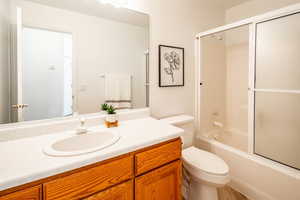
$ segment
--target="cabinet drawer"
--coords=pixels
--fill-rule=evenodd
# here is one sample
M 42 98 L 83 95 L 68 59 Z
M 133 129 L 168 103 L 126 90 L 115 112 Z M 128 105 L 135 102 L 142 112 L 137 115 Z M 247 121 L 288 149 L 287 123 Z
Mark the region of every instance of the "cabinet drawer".
M 138 152 L 135 156 L 135 174 L 138 175 L 151 170 L 158 167 L 175 160 L 180 158 L 181 156 L 181 141 L 179 138 L 178 140 L 171 142 L 155 148 L 139 153 Z
M 100 165 L 86 170 L 81 172 L 75 173 L 65 177 L 59 178 L 55 180 L 48 182 L 44 184 L 44 199 L 47 200 L 57 199 L 62 200 L 75 200 L 84 198 L 99 191 L 103 190 L 113 185 L 115 185 L 123 181 L 128 180 L 133 177 L 133 159 L 131 155 L 127 157 L 123 158 Z
M 134 187 L 133 184 L 133 180 L 126 182 L 108 189 L 97 194 L 96 194 L 82 200 L 133 200 L 133 191 Z
M 18 191 L 5 196 L 0 197 L 0 200 L 40 200 L 42 195 L 41 188 L 41 186 L 36 186 L 31 188 Z

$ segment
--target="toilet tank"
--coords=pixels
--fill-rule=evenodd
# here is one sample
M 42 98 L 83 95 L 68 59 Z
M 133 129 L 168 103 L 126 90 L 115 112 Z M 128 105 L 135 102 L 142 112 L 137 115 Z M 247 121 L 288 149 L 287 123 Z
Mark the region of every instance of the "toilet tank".
M 181 137 L 183 144 L 183 148 L 185 148 L 189 147 L 193 145 L 194 135 L 195 128 L 194 127 L 194 118 L 193 116 L 185 115 L 176 115 L 178 116 L 174 116 L 166 118 L 160 119 L 163 121 L 180 128 L 184 130 L 184 132 L 181 136 Z

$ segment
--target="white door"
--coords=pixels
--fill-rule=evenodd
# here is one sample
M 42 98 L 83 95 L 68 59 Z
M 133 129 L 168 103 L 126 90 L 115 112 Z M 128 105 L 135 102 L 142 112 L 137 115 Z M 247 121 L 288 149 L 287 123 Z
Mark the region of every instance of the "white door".
M 11 77 L 11 92 L 12 90 L 11 97 L 11 121 L 14 122 L 19 122 L 24 120 L 23 117 L 23 109 L 24 109 L 29 105 L 27 105 L 23 103 L 22 92 L 22 59 L 23 61 L 22 54 L 23 45 L 22 26 L 22 9 L 17 7 L 16 11 L 16 15 L 15 22 L 12 28 L 12 57 L 11 64 L 12 62 Z
M 72 46 L 72 35 L 67 33 L 57 32 L 39 28 L 23 27 L 23 59 L 22 82 L 23 102 L 31 106 L 23 110 L 24 121 L 28 121 L 63 117 L 72 115 Z

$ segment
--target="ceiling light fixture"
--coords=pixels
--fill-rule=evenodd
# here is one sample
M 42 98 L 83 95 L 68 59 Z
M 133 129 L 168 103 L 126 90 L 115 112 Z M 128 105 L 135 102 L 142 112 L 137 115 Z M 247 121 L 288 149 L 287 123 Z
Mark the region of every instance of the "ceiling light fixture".
M 128 0 L 98 0 L 99 2 L 105 4 L 109 4 L 115 7 L 126 7 L 128 4 Z

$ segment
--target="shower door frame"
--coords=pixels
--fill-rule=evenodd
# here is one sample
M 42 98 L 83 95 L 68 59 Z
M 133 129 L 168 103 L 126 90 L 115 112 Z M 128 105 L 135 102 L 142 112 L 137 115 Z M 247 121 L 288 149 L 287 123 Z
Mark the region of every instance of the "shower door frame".
M 200 133 L 200 123 L 201 91 L 201 87 L 203 84 L 201 78 L 201 38 L 207 36 L 218 33 L 233 29 L 244 26 L 249 26 L 249 61 L 248 70 L 249 74 L 248 87 L 248 148 L 248 153 L 255 156 L 260 158 L 285 167 L 293 168 L 277 161 L 267 158 L 255 153 L 254 149 L 255 127 L 255 92 L 262 92 L 262 89 L 255 89 L 255 79 L 256 45 L 256 28 L 258 23 L 260 23 L 278 18 L 284 17 L 290 15 L 300 12 L 300 3 L 290 6 L 286 7 L 260 15 L 242 20 L 237 22 L 233 23 L 213 29 L 197 34 L 195 38 L 195 103 L 195 109 L 194 109 L 196 133 Z M 280 92 L 280 90 L 271 90 L 275 92 Z

